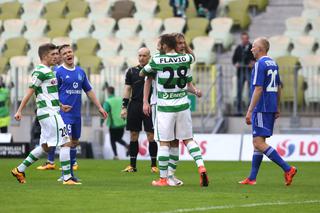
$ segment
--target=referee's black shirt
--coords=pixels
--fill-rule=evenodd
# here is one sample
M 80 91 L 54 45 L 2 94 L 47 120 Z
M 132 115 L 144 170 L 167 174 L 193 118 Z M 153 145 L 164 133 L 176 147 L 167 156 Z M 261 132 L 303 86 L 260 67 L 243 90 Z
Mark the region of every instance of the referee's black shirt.
M 127 70 L 125 78 L 125 84 L 131 86 L 132 90 L 131 102 L 132 101 L 134 101 L 143 103 L 143 91 L 145 79 L 145 77 L 143 77 L 139 76 L 140 71 L 143 67 L 139 65 L 138 66 L 132 67 Z

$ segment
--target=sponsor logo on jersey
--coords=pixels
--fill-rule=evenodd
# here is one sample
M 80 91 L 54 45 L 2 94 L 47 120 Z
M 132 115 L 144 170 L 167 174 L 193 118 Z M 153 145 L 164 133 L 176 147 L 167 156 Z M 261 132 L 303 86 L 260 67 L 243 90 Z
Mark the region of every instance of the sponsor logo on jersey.
M 51 84 L 54 85 L 58 84 L 57 83 L 57 79 L 55 78 L 51 80 Z
M 73 82 L 73 88 L 76 89 L 78 88 L 78 83 L 77 82 Z

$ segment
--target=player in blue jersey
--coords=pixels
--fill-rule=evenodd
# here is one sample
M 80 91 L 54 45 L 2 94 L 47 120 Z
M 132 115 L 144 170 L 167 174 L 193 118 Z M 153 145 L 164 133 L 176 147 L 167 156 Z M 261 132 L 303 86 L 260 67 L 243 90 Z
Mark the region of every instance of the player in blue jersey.
M 274 149 L 265 142 L 267 137 L 272 136 L 275 119 L 279 118 L 280 112 L 280 79 L 278 66 L 274 60 L 267 56 L 270 44 L 266 38 L 261 37 L 255 40 L 251 50 L 257 61 L 252 71 L 251 84 L 251 101 L 245 118 L 248 125 L 252 124 L 252 130 L 254 151 L 252 161 L 251 173 L 247 178 L 239 182 L 241 184 L 247 184 L 252 185 L 256 184 L 256 178 L 264 154 L 271 160 L 284 170 L 285 185 L 289 186 L 292 182 L 293 178 L 297 171 L 295 167 L 288 165 L 280 156 L 275 149 Z
M 70 107 L 69 111 L 65 112 L 61 111 L 61 115 L 65 123 L 73 145 L 70 150 L 71 160 L 72 166 L 76 161 L 76 146 L 79 145 L 79 139 L 81 135 L 81 107 L 82 103 L 81 98 L 82 90 L 86 93 L 89 98 L 95 104 L 99 111 L 103 119 L 106 119 L 107 114 L 96 97 L 88 80 L 86 74 L 82 68 L 74 65 L 74 54 L 72 49 L 70 45 L 63 45 L 59 47 L 59 52 L 62 57 L 63 64 L 56 69 L 56 77 L 58 81 L 59 99 L 61 103 Z M 54 151 L 52 151 L 50 155 L 54 155 Z M 70 170 L 73 172 L 73 169 Z

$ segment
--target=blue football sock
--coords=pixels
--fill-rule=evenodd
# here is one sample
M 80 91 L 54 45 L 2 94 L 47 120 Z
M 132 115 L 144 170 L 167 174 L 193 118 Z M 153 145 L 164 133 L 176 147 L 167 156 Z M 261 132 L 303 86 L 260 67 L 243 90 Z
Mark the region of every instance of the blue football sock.
M 56 147 L 50 147 L 48 154 L 48 156 L 47 161 L 52 164 L 54 163 L 55 153 Z
M 263 153 L 262 153 L 258 151 L 254 151 L 252 158 L 252 163 L 251 172 L 249 178 L 251 180 L 255 180 L 257 176 L 259 170 L 263 157 Z
M 75 164 L 76 160 L 76 155 L 77 151 L 76 147 L 71 147 L 70 151 L 70 155 L 71 169 L 71 174 L 73 177 L 73 165 Z
M 285 172 L 289 171 L 291 167 L 280 157 L 276 150 L 274 150 L 270 145 L 264 152 L 265 155 L 271 160 L 281 167 Z

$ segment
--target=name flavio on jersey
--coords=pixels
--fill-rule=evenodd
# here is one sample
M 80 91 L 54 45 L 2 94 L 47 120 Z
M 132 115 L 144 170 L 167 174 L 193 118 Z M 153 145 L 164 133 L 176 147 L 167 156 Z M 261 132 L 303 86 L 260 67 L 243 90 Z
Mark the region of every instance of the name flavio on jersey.
M 180 63 L 187 62 L 187 58 L 182 56 L 183 57 L 176 57 L 172 58 L 170 57 L 160 58 L 159 61 L 161 64 L 165 64 L 176 63 Z

